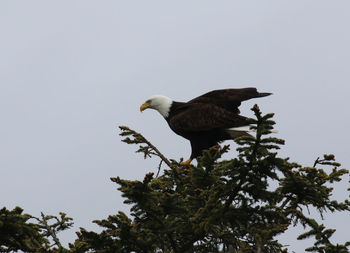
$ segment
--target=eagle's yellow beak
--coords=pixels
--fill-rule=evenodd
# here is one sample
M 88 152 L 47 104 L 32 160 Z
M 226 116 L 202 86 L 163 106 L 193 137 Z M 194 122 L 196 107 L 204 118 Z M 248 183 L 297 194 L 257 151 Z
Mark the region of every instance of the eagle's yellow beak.
M 143 103 L 140 107 L 140 112 L 144 111 L 146 109 L 151 107 L 151 105 L 147 103 Z

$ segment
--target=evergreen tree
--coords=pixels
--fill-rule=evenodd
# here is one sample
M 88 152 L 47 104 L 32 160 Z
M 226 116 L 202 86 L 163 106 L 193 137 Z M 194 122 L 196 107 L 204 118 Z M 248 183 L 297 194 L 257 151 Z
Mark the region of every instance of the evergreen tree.
M 326 155 L 317 159 L 311 167 L 305 167 L 278 156 L 277 151 L 284 141 L 270 136 L 270 131 L 275 123 L 272 119 L 273 114 L 262 115 L 258 107 L 253 106 L 256 118 L 250 121 L 256 131 L 256 137 L 247 136 L 237 139 L 237 155 L 231 160 L 220 159 L 230 146 L 214 147 L 205 151 L 194 166 L 184 167 L 178 161 L 168 159 L 142 135 L 126 127 L 120 127 L 124 142 L 138 145 L 138 152 L 143 154 L 145 158 L 157 156 L 160 160 L 157 174 L 147 173 L 142 181 L 125 180 L 118 177 L 111 179 L 118 187 L 125 199 L 124 203 L 131 205 L 130 217 L 122 212 L 94 222 L 103 228 L 101 232 L 88 231 L 82 227 L 78 233 L 78 238 L 66 248 L 62 247 L 56 235 L 58 231 L 71 227 L 71 219 L 62 214 L 60 218 L 42 215 L 41 219 L 21 214 L 23 210 L 18 208 L 12 211 L 1 209 L 0 217 L 0 250 L 7 252 L 21 250 L 28 252 L 159 252 L 167 253 L 186 252 L 289 252 L 277 239 L 277 236 L 285 232 L 289 226 L 303 225 L 306 230 L 296 239 L 314 238 L 314 244 L 305 250 L 311 252 L 349 252 L 350 242 L 334 244 L 331 238 L 335 230 L 325 226 L 317 220 L 322 220 L 324 212 L 350 211 L 350 200 L 338 201 L 332 198 L 333 185 L 341 180 L 348 171 L 340 168 L 333 155 Z M 320 214 L 320 219 L 313 219 L 307 211 L 310 207 L 314 209 Z M 169 167 L 160 172 L 163 162 Z M 28 223 L 28 219 L 34 219 L 35 223 Z M 49 218 L 57 222 L 49 224 Z
M 4 207 L 0 211 L 0 252 L 16 252 L 19 250 L 23 252 L 70 252 L 62 246 L 57 235 L 58 232 L 68 229 L 73 225 L 71 218 L 67 217 L 65 213 L 60 213 L 60 217 L 41 214 L 41 218 L 37 218 L 28 214 L 23 214 L 23 208 L 17 207 L 11 211 Z
M 305 208 L 314 207 L 321 215 L 326 211 L 350 211 L 350 201 L 339 202 L 331 199 L 332 189 L 330 185 L 341 180 L 341 176 L 349 172 L 344 169 L 339 169 L 340 164 L 334 161 L 334 155 L 326 155 L 321 159 L 317 159 L 312 167 L 305 167 L 277 156 L 277 150 L 285 141 L 268 136 L 275 123 L 272 119 L 273 114 L 262 115 L 258 107 L 253 107 L 256 118 L 250 122 L 256 130 L 256 137 L 242 137 L 236 140 L 238 154 L 235 159 L 218 161 L 222 154 L 228 151 L 228 146 L 211 148 L 200 157 L 196 166 L 184 167 L 174 160 L 169 161 L 147 140 L 140 134 L 126 127 L 120 127 L 124 143 L 140 145 L 137 151 L 143 153 L 146 158 L 155 155 L 168 165 L 169 169 L 165 169 L 162 175 L 148 173 L 142 181 L 123 180 L 118 177 L 110 179 L 118 185 L 126 204 L 131 204 L 131 218 L 121 212 L 106 219 L 95 222 L 105 229 L 101 233 L 91 232 L 81 229 L 75 244 L 71 246 L 74 252 L 85 252 L 89 250 L 100 252 L 247 252 L 287 252 L 286 248 L 277 241 L 276 236 L 285 232 L 290 225 L 302 224 L 307 231 L 299 236 L 298 240 L 314 236 L 315 244 L 305 250 L 316 252 L 348 252 L 349 241 L 344 244 L 333 244 L 330 239 L 335 230 L 327 229 L 305 213 Z M 327 173 L 323 166 L 332 166 L 332 171 Z

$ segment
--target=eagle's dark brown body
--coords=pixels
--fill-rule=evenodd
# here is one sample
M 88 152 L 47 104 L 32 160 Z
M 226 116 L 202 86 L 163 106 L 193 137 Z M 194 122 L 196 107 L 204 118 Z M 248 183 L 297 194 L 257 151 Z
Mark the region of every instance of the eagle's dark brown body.
M 239 115 L 239 107 L 242 101 L 270 95 L 272 93 L 261 93 L 257 92 L 256 88 L 244 88 L 242 89 L 231 89 L 215 90 L 193 99 L 187 102 L 172 102 L 168 115 L 165 117 L 171 129 L 177 134 L 189 140 L 192 148 L 191 159 L 195 158 L 201 155 L 203 150 L 211 147 L 224 140 L 233 139 L 232 135 L 227 130 L 231 128 L 245 126 L 249 124 L 246 117 Z

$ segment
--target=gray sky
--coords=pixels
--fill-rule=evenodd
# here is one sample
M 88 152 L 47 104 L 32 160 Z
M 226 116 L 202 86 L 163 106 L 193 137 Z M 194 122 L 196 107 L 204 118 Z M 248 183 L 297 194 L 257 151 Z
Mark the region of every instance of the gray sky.
M 134 153 L 135 148 L 120 142 L 117 125 L 127 125 L 141 132 L 167 156 L 176 159 L 190 156 L 190 147 L 187 141 L 172 133 L 160 115 L 154 111 L 139 112 L 139 105 L 152 94 L 163 94 L 179 101 L 185 101 L 214 89 L 255 86 L 262 92 L 274 92 L 273 96 L 245 103 L 241 108 L 242 115 L 253 116 L 249 108 L 256 102 L 264 113 L 275 112 L 279 136 L 287 141 L 280 154 L 305 165 L 312 165 L 313 160 L 324 153 L 334 153 L 345 168 L 350 168 L 350 157 L 348 153 L 349 134 L 350 52 L 350 1 L 301 0 L 291 1 L 227 0 L 217 1 L 196 0 L 190 1 L 81 1 L 34 1 L 0 1 L 0 113 L 1 117 L 0 146 L 0 178 L 1 206 L 12 208 L 19 205 L 28 213 L 39 215 L 41 210 L 52 215 L 62 211 L 74 218 L 75 226 L 73 230 L 62 235 L 66 242 L 75 240 L 74 232 L 80 227 L 96 230 L 91 220 L 101 219 L 120 210 L 127 211 L 129 207 L 124 205 L 115 185 L 108 178 L 116 176 L 129 179 L 141 179 L 147 171 L 157 171 L 158 160 L 143 160 L 142 156 Z M 347 239 L 349 214 L 330 216 L 324 223 L 337 228 L 336 238 L 343 241 Z M 295 229 L 282 239 L 299 253 L 306 243 L 295 242 Z M 340 199 L 346 197 L 346 183 L 336 190 L 336 196 Z

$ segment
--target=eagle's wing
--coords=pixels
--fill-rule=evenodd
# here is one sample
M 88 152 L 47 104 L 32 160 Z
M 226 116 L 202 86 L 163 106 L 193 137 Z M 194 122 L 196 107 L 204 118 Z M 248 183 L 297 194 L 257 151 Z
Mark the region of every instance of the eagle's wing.
M 227 110 L 221 107 L 211 104 L 193 103 L 184 110 L 180 111 L 180 112 L 173 115 L 169 122 L 170 127 L 176 131 L 174 132 L 183 131 L 193 132 L 204 131 L 208 131 L 213 129 L 224 128 L 230 128 L 235 127 L 244 126 L 248 125 L 247 118 Z
M 259 93 L 256 88 L 243 88 L 239 89 L 228 89 L 214 90 L 190 100 L 188 103 L 208 102 L 218 100 L 226 100 L 232 102 L 240 102 L 254 98 L 267 96 L 273 94 L 271 93 Z
M 259 93 L 256 88 L 243 88 L 241 89 L 230 89 L 214 90 L 188 101 L 188 103 L 208 103 L 216 105 L 235 112 L 239 113 L 238 107 L 240 106 L 242 101 L 248 100 L 252 98 L 262 97 L 267 96 L 273 93 Z

